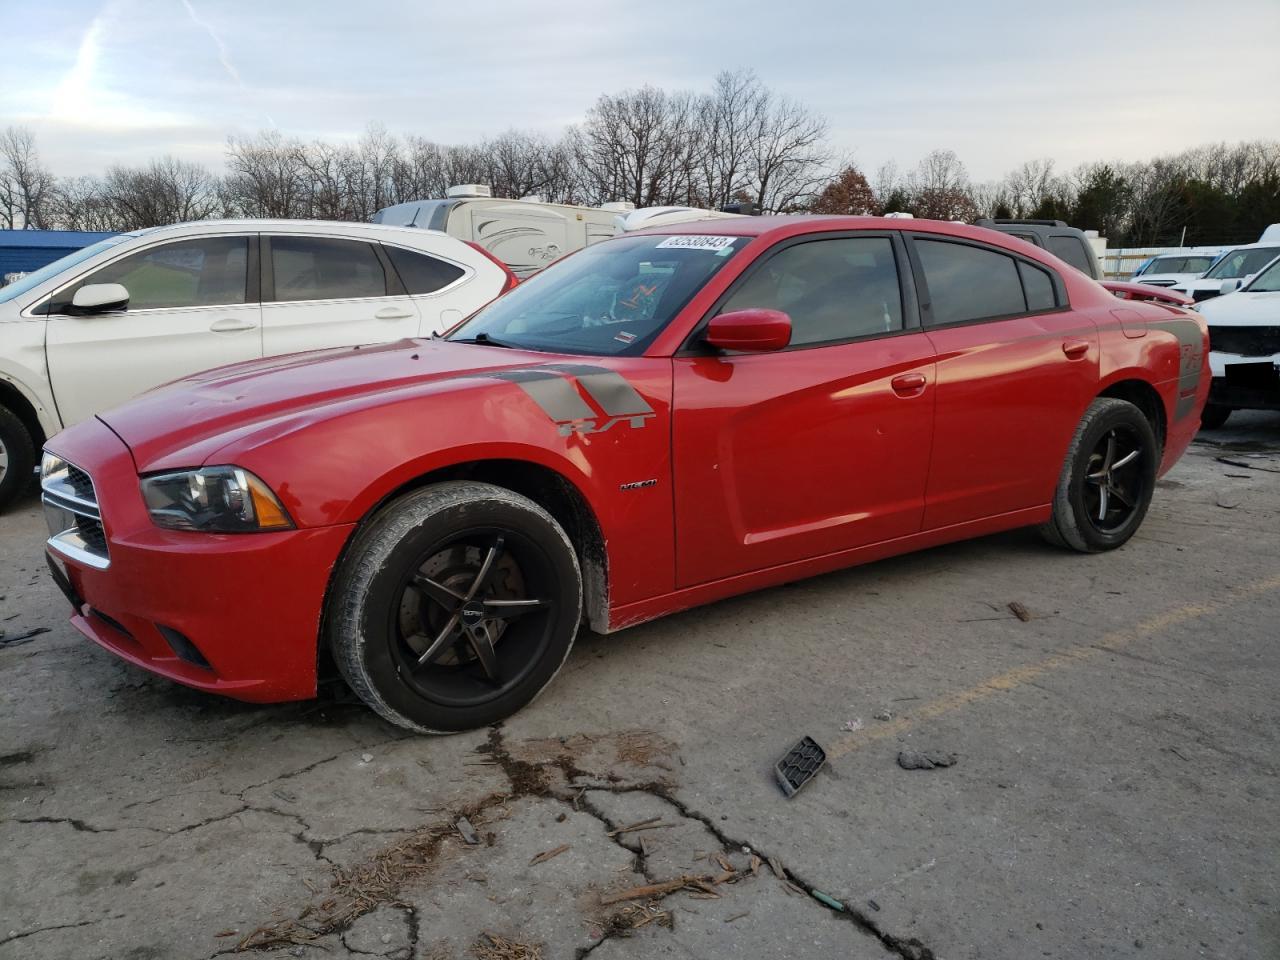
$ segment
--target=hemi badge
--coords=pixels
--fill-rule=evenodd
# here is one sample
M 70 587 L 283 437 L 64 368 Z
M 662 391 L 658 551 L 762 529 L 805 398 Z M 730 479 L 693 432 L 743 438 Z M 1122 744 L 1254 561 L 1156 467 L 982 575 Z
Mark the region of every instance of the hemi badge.
M 637 481 L 626 483 L 620 485 L 620 491 L 627 491 L 656 486 L 657 481 L 656 478 L 641 481 Z

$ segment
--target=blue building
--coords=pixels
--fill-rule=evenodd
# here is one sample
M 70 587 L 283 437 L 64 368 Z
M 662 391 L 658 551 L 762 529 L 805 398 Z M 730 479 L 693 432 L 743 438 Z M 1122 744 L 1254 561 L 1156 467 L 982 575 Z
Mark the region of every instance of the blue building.
M 22 230 L 0 230 L 0 286 L 5 275 L 11 273 L 33 271 L 68 254 L 112 235 L 104 232 Z

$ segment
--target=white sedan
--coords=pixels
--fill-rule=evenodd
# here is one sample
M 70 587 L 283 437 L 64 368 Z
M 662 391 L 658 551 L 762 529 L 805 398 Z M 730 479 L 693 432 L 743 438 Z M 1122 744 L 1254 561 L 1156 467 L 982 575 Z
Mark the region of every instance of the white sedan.
M 479 248 L 437 231 L 359 223 L 282 220 L 198 221 L 109 237 L 0 288 L 0 507 L 27 486 L 37 454 L 47 436 L 157 385 L 216 366 L 308 350 L 385 342 L 443 332 L 517 283 L 511 271 Z
M 1235 409 L 1280 409 L 1280 260 L 1279 256 L 1238 291 L 1200 303 L 1197 308 L 1207 321 L 1210 338 L 1210 364 L 1213 377 L 1209 400 L 1202 414 L 1202 425 L 1211 428 L 1221 426 Z

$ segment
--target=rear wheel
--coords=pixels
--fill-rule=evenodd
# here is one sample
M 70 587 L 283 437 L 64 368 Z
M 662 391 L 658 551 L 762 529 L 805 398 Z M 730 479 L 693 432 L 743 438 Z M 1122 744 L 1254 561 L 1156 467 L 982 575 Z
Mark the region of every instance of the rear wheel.
M 375 711 L 397 725 L 427 733 L 466 730 L 502 720 L 532 700 L 552 679 L 571 650 L 580 619 L 582 587 L 576 553 L 560 525 L 537 504 L 504 488 L 481 483 L 448 482 L 417 490 L 388 505 L 358 534 L 336 577 L 329 604 L 328 637 L 339 671 L 356 693 Z
M 1083 552 L 1098 552 L 1118 548 L 1136 532 L 1146 514 L 1153 493 L 1160 452 L 1151 424 L 1134 404 L 1114 398 L 1098 398 L 1089 406 L 1071 442 L 1053 502 L 1052 519 L 1040 528 L 1043 535 L 1052 543 Z
M 27 489 L 32 480 L 35 466 L 35 453 L 33 440 L 25 424 L 8 408 L 0 407 L 0 509 L 4 509 Z
M 1234 409 L 1218 404 L 1209 403 L 1205 406 L 1201 414 L 1201 428 L 1206 429 L 1216 429 L 1222 427 L 1227 421 Z

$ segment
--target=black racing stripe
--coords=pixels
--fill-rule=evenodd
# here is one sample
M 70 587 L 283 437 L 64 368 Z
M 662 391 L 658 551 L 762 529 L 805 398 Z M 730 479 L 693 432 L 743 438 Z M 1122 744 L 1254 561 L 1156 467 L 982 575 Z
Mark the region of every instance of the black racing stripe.
M 554 421 L 563 422 L 592 419 L 598 415 L 585 401 L 570 381 L 560 374 L 542 369 L 518 369 L 489 372 L 482 375 L 518 384 L 531 399 Z
M 1202 359 L 1203 337 L 1199 324 L 1195 321 L 1174 319 L 1163 321 L 1149 321 L 1147 325 L 1149 329 L 1155 329 L 1172 334 L 1177 338 L 1180 348 L 1189 346 L 1193 348 L 1198 359 Z M 1201 369 L 1198 364 L 1194 369 L 1180 370 L 1179 385 L 1180 397 L 1175 407 L 1175 419 L 1180 419 L 1194 409 L 1194 396 L 1188 400 L 1180 396 L 1183 393 L 1196 390 L 1199 385 Z
M 609 417 L 647 415 L 653 413 L 653 409 L 625 378 L 610 369 L 586 365 L 563 364 L 547 367 L 576 377 L 583 388 Z

